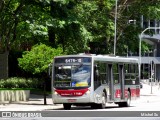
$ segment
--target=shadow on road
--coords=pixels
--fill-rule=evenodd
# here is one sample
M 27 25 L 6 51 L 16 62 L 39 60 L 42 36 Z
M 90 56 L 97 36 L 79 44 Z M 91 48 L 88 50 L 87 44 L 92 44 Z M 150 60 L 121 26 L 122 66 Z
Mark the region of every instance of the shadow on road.
M 73 106 L 72 105 L 71 110 L 77 110 L 75 111 L 82 110 L 104 110 L 102 109 L 93 109 L 89 106 Z M 106 106 L 105 109 L 116 109 L 125 108 L 125 107 L 113 106 Z M 54 109 L 46 109 L 49 110 L 65 110 L 62 108 L 56 108 Z M 134 106 L 129 106 L 132 107 L 136 107 Z M 127 108 L 128 107 L 126 107 L 126 108 Z M 67 110 L 66 109 L 66 111 L 67 111 Z

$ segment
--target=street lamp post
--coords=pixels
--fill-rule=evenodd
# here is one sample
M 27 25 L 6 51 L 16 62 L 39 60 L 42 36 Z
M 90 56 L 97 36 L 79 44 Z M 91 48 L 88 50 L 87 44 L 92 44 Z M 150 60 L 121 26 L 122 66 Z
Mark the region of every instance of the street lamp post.
M 116 45 L 117 33 L 117 1 L 119 0 L 114 1 L 116 2 L 115 9 L 115 27 L 114 40 L 114 55 L 116 55 Z
M 150 77 L 151 81 L 151 95 L 152 93 L 152 87 L 153 83 L 152 85 L 153 79 L 152 81 L 153 77 L 152 75 L 153 73 L 153 68 L 152 70 L 153 65 L 152 67 L 152 61 L 150 61 L 151 67 L 151 79 Z
M 149 27 L 145 29 L 141 32 L 140 36 L 139 47 L 139 76 L 141 80 L 141 45 L 142 39 L 144 32 L 148 31 L 146 30 L 156 29 L 160 29 L 160 27 Z M 152 92 L 152 87 L 151 89 L 151 94 Z M 152 76 L 152 73 L 151 74 Z

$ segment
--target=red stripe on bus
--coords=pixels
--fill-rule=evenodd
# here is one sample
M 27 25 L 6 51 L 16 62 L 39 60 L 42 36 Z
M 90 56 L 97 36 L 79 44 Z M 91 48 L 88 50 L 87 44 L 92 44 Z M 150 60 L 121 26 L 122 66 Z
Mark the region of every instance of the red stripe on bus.
M 131 97 L 139 97 L 140 95 L 140 89 L 138 88 L 136 89 L 131 89 Z M 121 98 L 121 90 L 120 89 L 116 89 L 115 96 L 117 98 Z M 125 97 L 128 97 L 128 89 L 125 89 Z
M 81 96 L 85 94 L 88 90 L 88 88 L 84 89 L 76 90 L 61 90 L 57 89 L 55 90 L 59 95 L 64 96 L 71 96 L 69 97 L 76 96 Z

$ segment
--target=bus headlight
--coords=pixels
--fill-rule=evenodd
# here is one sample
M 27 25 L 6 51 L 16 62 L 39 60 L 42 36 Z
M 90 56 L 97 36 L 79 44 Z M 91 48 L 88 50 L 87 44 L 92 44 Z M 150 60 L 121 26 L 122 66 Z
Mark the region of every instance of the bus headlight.
M 54 95 L 58 95 L 59 94 L 55 91 L 54 90 Z
M 89 95 L 90 93 L 90 89 L 88 89 L 88 90 L 85 94 L 85 95 Z

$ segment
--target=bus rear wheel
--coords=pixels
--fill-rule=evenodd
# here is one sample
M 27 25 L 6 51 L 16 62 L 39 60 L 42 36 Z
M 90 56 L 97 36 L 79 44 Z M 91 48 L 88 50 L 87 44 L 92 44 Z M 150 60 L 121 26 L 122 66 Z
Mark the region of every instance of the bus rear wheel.
M 65 110 L 70 110 L 71 108 L 71 104 L 67 103 L 64 103 L 63 106 Z
M 118 103 L 119 107 L 129 107 L 131 103 L 131 96 L 129 91 L 128 90 L 128 94 L 127 101 L 126 102 L 122 102 Z
M 126 107 L 130 107 L 131 101 L 131 95 L 129 91 L 128 93 L 128 97 L 126 102 L 124 102 L 124 106 Z

